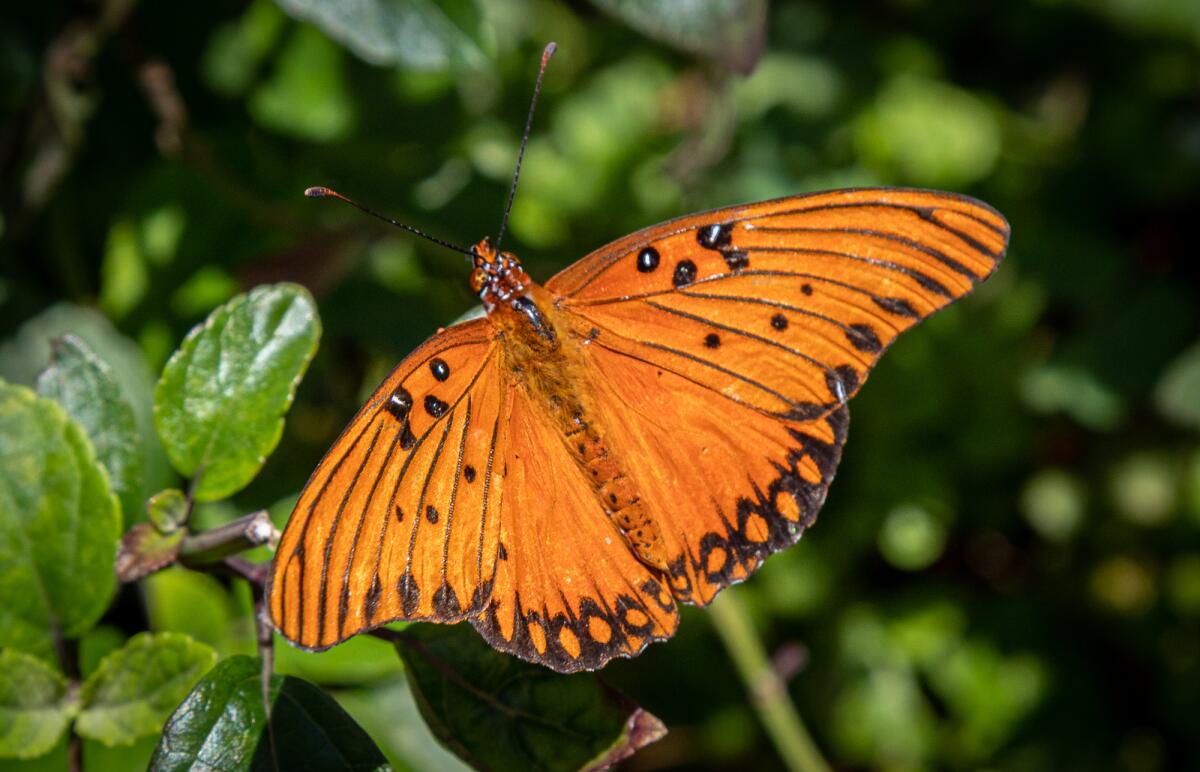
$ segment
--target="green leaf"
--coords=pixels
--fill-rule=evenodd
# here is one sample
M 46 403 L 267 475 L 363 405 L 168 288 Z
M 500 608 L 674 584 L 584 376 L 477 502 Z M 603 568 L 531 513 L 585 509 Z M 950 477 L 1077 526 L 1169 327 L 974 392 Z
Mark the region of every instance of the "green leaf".
M 327 684 L 342 687 L 353 685 L 377 683 L 402 672 L 402 667 L 391 647 L 380 639 L 365 635 L 357 636 L 328 650 L 319 652 L 309 652 L 287 644 L 285 640 L 276 633 L 275 642 L 275 671 L 281 674 L 297 676 L 321 685 Z
M 96 355 L 84 341 L 75 335 L 68 334 L 54 340 L 51 346 L 51 363 L 38 377 L 37 390 L 41 395 L 55 400 L 83 427 L 92 443 L 98 458 L 107 470 L 112 487 L 120 500 L 126 517 L 131 517 L 141 506 L 143 453 L 132 407 L 124 395 L 111 367 Z
M 451 0 L 440 2 L 433 0 L 276 0 L 282 9 L 294 17 L 311 22 L 332 38 L 341 42 L 362 59 L 378 65 L 392 64 L 419 70 L 440 70 L 480 66 L 487 60 L 477 41 L 481 23 L 479 8 L 473 0 Z
M 178 489 L 171 488 L 159 492 L 150 497 L 146 504 L 147 513 L 150 524 L 161 533 L 171 533 L 179 529 L 187 520 L 189 513 L 189 504 L 183 492 Z
M 642 33 L 663 43 L 688 52 L 717 60 L 740 73 L 750 73 L 766 47 L 766 0 L 711 0 L 699 3 L 688 0 L 592 0 L 593 4 Z
M 198 478 L 192 493 L 198 502 L 223 498 L 237 492 L 252 480 L 280 439 L 284 415 L 289 408 L 297 386 L 316 349 L 321 329 L 313 299 L 301 286 L 286 283 L 259 287 L 235 298 L 212 312 L 205 322 L 192 330 L 167 364 L 155 392 L 155 422 L 167 453 L 179 473 Z
M 17 651 L 5 649 L 0 651 L 0 758 L 14 758 L 29 759 L 43 755 L 54 747 L 73 715 L 75 708 L 69 694 L 67 681 L 63 675 L 37 658 Z
M 879 174 L 918 184 L 951 188 L 966 186 L 988 176 L 999 160 L 1003 141 L 1001 124 L 993 108 L 976 94 L 939 81 L 906 74 L 894 76 L 882 89 L 871 106 L 858 116 L 854 126 L 855 143 L 865 166 Z
M 17 648 L 49 659 L 53 654 L 52 642 L 55 629 L 64 637 L 77 637 L 91 627 L 107 607 L 115 586 L 113 565 L 120 529 L 119 504 L 84 432 L 54 401 L 37 397 L 31 390 L 0 381 L 0 567 L 0 646 Z
M 666 735 L 663 723 L 600 681 L 594 674 L 562 675 L 497 652 L 485 644 L 468 626 L 414 625 L 406 629 L 396 648 L 403 658 L 417 704 L 434 734 L 454 752 L 474 767 L 496 770 L 575 769 L 613 764 Z
M 272 77 L 255 89 L 249 101 L 249 108 L 256 122 L 279 133 L 314 142 L 327 142 L 346 138 L 356 122 L 356 106 L 351 97 L 345 71 L 345 52 L 316 29 L 305 26 L 294 29 L 277 59 Z
M 1174 424 L 1200 431 L 1200 342 L 1186 350 L 1167 366 L 1155 389 L 1155 402 L 1160 413 Z
M 218 769 L 228 772 L 247 770 L 297 769 L 378 770 L 386 767 L 386 759 L 362 729 L 329 696 L 313 685 L 293 677 L 272 676 L 269 684 L 270 732 L 267 727 L 259 659 L 236 655 L 219 663 L 194 689 L 169 719 L 149 768 L 155 772 L 171 770 Z M 273 747 L 278 758 L 270 758 Z
M 100 359 L 109 364 L 127 402 L 132 406 L 141 440 L 144 488 L 141 493 L 143 499 L 153 491 L 169 485 L 175 478 L 163 453 L 153 424 L 152 407 L 155 378 L 140 347 L 119 332 L 108 319 L 94 310 L 67 303 L 59 303 L 50 307 L 21 326 L 17 334 L 0 345 L 0 379 L 32 387 L 51 356 L 50 341 L 65 334 L 75 335 L 84 341 Z M 141 519 L 140 509 L 124 513 L 126 522 L 131 523 Z
M 76 722 L 76 730 L 81 735 L 109 745 L 130 744 L 139 737 L 157 732 L 163 723 L 200 677 L 212 667 L 217 658 L 213 649 L 184 635 L 175 633 L 143 633 L 133 637 L 121 648 L 105 657 L 98 668 L 84 683 L 81 694 L 81 711 Z

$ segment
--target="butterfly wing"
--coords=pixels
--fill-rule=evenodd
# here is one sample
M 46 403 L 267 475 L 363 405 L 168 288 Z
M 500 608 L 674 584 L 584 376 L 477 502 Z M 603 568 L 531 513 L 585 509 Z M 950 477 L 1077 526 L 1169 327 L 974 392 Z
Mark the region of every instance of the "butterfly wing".
M 952 194 L 902 189 L 857 189 L 795 197 L 689 216 L 640 231 L 593 253 L 546 283 L 576 334 L 587 338 L 594 392 L 616 451 L 645 469 L 639 483 L 661 525 L 670 555 L 672 588 L 678 598 L 706 604 L 720 588 L 753 572 L 763 556 L 794 542 L 820 506 L 839 459 L 848 417 L 843 404 L 856 392 L 883 351 L 899 333 L 968 292 L 994 271 L 1007 245 L 1008 227 L 1003 217 L 981 202 Z
M 351 422 L 315 470 L 302 493 L 282 537 L 273 566 L 270 597 L 271 618 L 284 636 L 305 648 L 324 649 L 362 631 L 400 618 L 453 622 L 478 613 L 489 596 L 499 542 L 498 502 L 503 477 L 494 461 L 504 455 L 508 395 L 493 325 L 481 319 L 448 328 L 433 337 L 400 363 Z
M 473 624 L 493 647 L 564 672 L 598 668 L 615 656 L 634 656 L 650 642 L 671 637 L 679 621 L 675 603 L 659 572 L 648 568 L 634 556 L 600 504 L 582 469 L 566 450 L 560 431 L 542 405 L 532 402 L 523 390 L 514 389 L 509 435 L 504 458 L 505 492 L 500 511 L 500 552 L 491 600 Z

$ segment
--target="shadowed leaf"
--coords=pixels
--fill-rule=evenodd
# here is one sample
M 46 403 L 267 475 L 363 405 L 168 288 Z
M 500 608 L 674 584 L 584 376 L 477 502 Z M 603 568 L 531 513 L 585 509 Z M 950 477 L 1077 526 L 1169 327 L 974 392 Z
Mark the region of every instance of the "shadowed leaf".
M 230 772 L 245 770 L 328 770 L 367 771 L 387 768 L 385 758 L 359 726 L 332 699 L 314 685 L 294 677 L 271 676 L 268 697 L 271 714 L 270 732 L 265 718 L 260 661 L 246 656 L 234 656 L 219 663 L 192 691 L 168 721 L 149 769 L 157 771 L 170 770 L 218 769 Z M 272 760 L 272 746 L 278 757 Z
M 416 702 L 436 737 L 472 766 L 495 770 L 566 769 L 595 768 L 613 764 L 666 735 L 663 723 L 590 674 L 561 675 L 492 650 L 468 626 L 416 625 L 406 629 L 397 649 L 404 660 Z
M 140 506 L 142 490 L 142 469 L 143 453 L 132 407 L 123 394 L 112 368 L 91 350 L 84 341 L 75 335 L 65 335 L 53 341 L 50 365 L 38 376 L 37 389 L 40 395 L 56 400 L 83 427 L 92 443 L 98 458 L 106 469 L 113 489 L 120 499 L 125 517 L 131 518 Z
M 682 50 L 721 62 L 732 69 L 744 73 L 752 72 L 765 46 L 767 3 L 763 0 L 710 0 L 706 2 L 691 0 L 592 0 L 594 4 L 645 35 Z
M 314 23 L 331 37 L 343 43 L 362 59 L 375 64 L 394 64 L 413 69 L 432 70 L 480 66 L 486 59 L 476 40 L 481 20 L 477 5 L 470 0 L 452 0 L 445 2 L 430 0 L 276 0 L 281 7 L 292 16 Z

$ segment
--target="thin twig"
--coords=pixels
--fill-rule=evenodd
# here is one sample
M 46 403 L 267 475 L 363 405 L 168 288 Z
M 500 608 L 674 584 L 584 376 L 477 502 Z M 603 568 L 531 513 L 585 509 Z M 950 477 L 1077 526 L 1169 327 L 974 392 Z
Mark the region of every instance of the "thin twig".
M 80 688 L 81 676 L 79 668 L 78 645 L 77 640 L 64 638 L 56 622 L 53 626 L 54 644 L 62 671 L 67 677 L 72 691 L 76 691 Z M 83 767 L 82 752 L 82 739 L 76 732 L 72 721 L 69 727 L 68 752 L 68 768 L 70 772 L 82 772 Z
M 185 537 L 180 548 L 179 561 L 187 566 L 196 566 L 220 562 L 226 558 L 246 550 L 270 543 L 278 534 L 266 510 L 261 510 L 238 518 L 217 528 Z
M 209 570 L 216 569 L 234 576 L 244 579 L 250 583 L 252 587 L 261 589 L 265 588 L 267 578 L 270 568 L 269 563 L 256 563 L 237 555 L 227 557 L 219 563 L 208 567 Z
M 764 646 L 740 597 L 737 588 L 726 588 L 710 606 L 714 624 L 747 690 L 752 705 L 786 766 L 795 772 L 829 772 L 830 767 L 818 750 L 788 694 L 786 685 L 772 666 Z

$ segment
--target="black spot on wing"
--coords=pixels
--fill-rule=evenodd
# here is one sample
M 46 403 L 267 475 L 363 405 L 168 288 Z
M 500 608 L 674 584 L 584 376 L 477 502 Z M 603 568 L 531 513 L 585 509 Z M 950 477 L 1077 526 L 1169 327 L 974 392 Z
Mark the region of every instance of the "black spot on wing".
M 440 418 L 446 413 L 449 407 L 447 403 L 439 399 L 432 394 L 427 394 L 424 399 L 424 407 L 427 413 L 435 419 Z
M 864 323 L 856 323 L 848 326 L 845 331 L 846 337 L 855 348 L 866 353 L 879 353 L 882 349 L 881 341 L 872 327 Z
M 660 265 L 660 255 L 657 249 L 651 246 L 647 246 L 638 253 L 636 265 L 639 272 L 646 273 L 654 271 Z
M 749 266 L 750 262 L 749 256 L 747 252 L 741 250 L 731 249 L 722 250 L 722 254 L 730 271 L 739 271 Z
M 402 422 L 406 422 L 413 403 L 410 393 L 402 386 L 398 386 L 388 398 L 384 405 L 384 409 L 397 420 Z
M 363 616 L 365 621 L 370 624 L 375 615 L 382 592 L 382 586 L 379 576 L 376 574 L 364 598 Z
M 697 242 L 706 249 L 719 250 L 730 245 L 732 238 L 733 223 L 719 223 L 699 227 L 697 234 Z
M 856 390 L 859 384 L 859 376 L 851 365 L 841 365 L 826 374 L 826 384 L 830 392 L 837 402 L 845 402 Z
M 690 285 L 695 281 L 697 273 L 697 267 L 693 261 L 685 259 L 678 262 L 675 268 L 672 280 L 673 284 L 676 288 L 681 288 Z
M 414 577 L 410 572 L 405 572 L 397 581 L 397 591 L 401 600 L 402 613 L 406 618 L 414 615 L 419 605 L 420 597 L 420 591 Z
M 873 296 L 872 299 L 874 303 L 882 309 L 894 315 L 915 319 L 920 319 L 921 315 L 906 299 L 898 297 L 877 297 Z
M 433 607 L 435 615 L 442 618 L 459 616 L 462 612 L 458 599 L 452 587 L 448 583 L 443 583 L 435 593 L 433 599 Z

